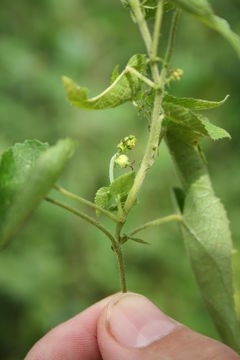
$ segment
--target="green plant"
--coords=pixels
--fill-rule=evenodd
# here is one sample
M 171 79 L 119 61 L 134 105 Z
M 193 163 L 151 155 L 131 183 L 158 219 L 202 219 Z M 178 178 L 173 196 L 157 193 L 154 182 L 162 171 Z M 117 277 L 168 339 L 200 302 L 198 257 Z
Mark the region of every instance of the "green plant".
M 225 21 L 214 15 L 211 7 L 206 0 L 196 1 L 177 0 L 169 2 L 154 0 L 123 0 L 123 5 L 130 9 L 133 19 L 138 25 L 147 50 L 147 54 L 134 55 L 121 73 L 115 67 L 110 86 L 101 95 L 88 99 L 87 89 L 80 87 L 67 77 L 62 78 L 67 96 L 72 105 L 89 110 L 98 110 L 115 107 L 129 101 L 146 117 L 150 124 L 149 140 L 140 166 L 135 173 L 133 169 L 136 165 L 127 157 L 136 144 L 134 135 L 127 136 L 120 142 L 109 166 L 109 184 L 96 192 L 95 204 L 69 192 L 55 184 L 75 148 L 75 142 L 69 139 L 61 140 L 52 148 L 35 140 L 15 145 L 3 154 L 0 166 L 0 234 L 3 247 L 19 226 L 43 198 L 49 202 L 66 209 L 95 226 L 110 239 L 112 248 L 117 256 L 121 278 L 121 288 L 123 292 L 127 291 L 122 248 L 127 241 L 146 242 L 134 235 L 147 228 L 172 221 L 179 223 L 193 268 L 204 299 L 216 325 L 224 341 L 240 352 L 240 332 L 234 308 L 231 265 L 232 251 L 231 238 L 226 214 L 219 200 L 215 197 L 207 171 L 203 154 L 198 142 L 206 136 L 214 140 L 231 137 L 226 131 L 211 124 L 208 119 L 200 115 L 196 111 L 214 108 L 223 104 L 227 98 L 220 102 L 201 100 L 190 98 L 177 98 L 167 93 L 168 88 L 173 81 L 180 80 L 182 73 L 181 69 L 170 69 L 169 65 L 172 53 L 177 24 L 181 9 L 186 10 L 206 25 L 217 31 L 229 41 L 240 55 L 240 40 L 231 30 Z M 126 234 L 123 229 L 130 211 L 138 202 L 137 197 L 147 173 L 152 166 L 157 155 L 159 145 L 165 138 L 181 178 L 183 189 L 174 189 L 176 213 L 144 224 Z M 64 196 L 75 200 L 95 210 L 97 216 L 104 215 L 117 224 L 115 234 L 111 233 L 96 219 L 46 195 L 52 187 Z M 158 55 L 158 42 L 164 11 L 174 11 L 166 55 L 162 60 Z M 114 178 L 114 170 L 117 165 L 121 169 L 132 169 L 118 177 Z M 147 20 L 154 19 L 153 37 L 150 33 Z

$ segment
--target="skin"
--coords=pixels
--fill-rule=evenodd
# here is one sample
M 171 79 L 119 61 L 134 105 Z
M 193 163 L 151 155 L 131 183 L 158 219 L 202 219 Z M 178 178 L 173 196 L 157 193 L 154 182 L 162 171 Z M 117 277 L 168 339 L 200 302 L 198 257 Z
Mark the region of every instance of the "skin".
M 169 318 L 158 309 L 145 298 L 136 294 L 129 293 L 126 295 L 118 294 L 107 298 L 97 303 L 71 319 L 61 324 L 52 330 L 36 343 L 26 356 L 25 360 L 127 360 L 169 360 L 173 359 L 180 360 L 215 360 L 240 360 L 240 358 L 233 350 L 221 343 L 199 334 Z M 145 304 L 145 301 L 148 306 L 152 306 L 151 310 L 156 318 L 159 316 L 174 324 L 167 334 L 158 339 L 147 346 L 137 348 L 124 344 L 124 331 L 117 329 L 118 321 L 114 322 L 111 328 L 112 315 L 112 311 L 123 307 L 125 313 L 129 312 L 129 318 L 133 312 L 131 308 L 132 304 Z M 120 330 L 120 342 L 112 333 Z M 149 313 L 143 309 L 144 315 Z M 128 336 L 125 341 L 129 341 Z M 121 318 L 120 322 L 124 325 Z

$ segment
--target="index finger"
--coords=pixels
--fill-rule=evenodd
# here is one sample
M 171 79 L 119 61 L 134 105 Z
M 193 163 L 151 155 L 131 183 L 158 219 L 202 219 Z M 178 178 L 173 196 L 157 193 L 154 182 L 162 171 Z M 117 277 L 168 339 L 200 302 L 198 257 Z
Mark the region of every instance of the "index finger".
M 111 296 L 97 303 L 71 319 L 61 324 L 49 332 L 34 345 L 25 358 L 25 360 L 77 360 L 81 359 L 88 360 L 101 360 L 102 358 L 99 351 L 97 343 L 97 320 L 102 310 L 110 300 Z

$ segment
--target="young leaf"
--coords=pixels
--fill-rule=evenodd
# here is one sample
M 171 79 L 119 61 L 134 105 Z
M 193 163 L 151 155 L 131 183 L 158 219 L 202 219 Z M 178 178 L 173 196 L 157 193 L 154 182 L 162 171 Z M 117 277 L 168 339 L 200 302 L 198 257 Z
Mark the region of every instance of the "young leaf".
M 183 139 L 178 137 L 178 133 L 175 128 L 168 129 L 167 138 L 168 145 L 179 173 L 186 196 L 184 202 L 180 204 L 183 208 L 182 212 L 185 225 L 181 227 L 187 251 L 199 286 L 204 300 L 219 332 L 226 343 L 233 348 L 240 351 L 240 333 L 235 311 L 234 307 L 232 281 L 232 245 L 228 219 L 223 206 L 214 193 L 206 167 L 199 154 L 197 148 L 185 143 Z
M 169 103 L 164 103 L 164 110 L 167 118 L 169 122 L 168 129 L 175 129 L 175 135 L 184 142 L 189 144 L 196 145 L 203 137 L 207 136 L 213 140 L 216 140 L 224 138 L 231 138 L 227 131 L 210 123 L 207 118 L 201 115 L 194 113 L 190 110 L 181 106 L 173 105 Z
M 135 172 L 130 172 L 121 176 L 114 180 L 110 186 L 110 192 L 112 196 L 115 196 L 120 195 L 120 197 L 123 197 L 128 194 L 132 187 L 134 182 L 135 176 Z
M 227 21 L 215 15 L 213 11 L 211 6 L 207 0 L 171 0 L 173 4 L 174 4 L 196 16 L 199 20 L 209 27 L 213 29 L 222 35 L 233 47 L 236 51 L 240 58 L 240 37 L 232 31 Z
M 95 196 L 95 204 L 100 207 L 104 209 L 106 208 L 111 198 L 110 189 L 109 187 L 103 187 L 99 189 L 98 189 Z M 96 211 L 97 216 L 99 216 L 101 211 L 97 210 Z
M 111 84 L 107 89 L 97 96 L 92 98 L 88 98 L 88 90 L 79 86 L 69 78 L 64 76 L 62 80 L 67 96 L 67 97 L 71 104 L 82 109 L 97 110 L 105 109 L 109 108 L 113 108 L 133 99 L 138 91 L 141 87 L 142 83 L 135 75 L 124 70 Z M 146 55 L 135 55 L 129 60 L 128 65 L 132 67 L 140 73 L 145 75 L 147 64 L 147 59 Z M 116 77 L 116 67 L 113 76 Z
M 60 175 L 73 152 L 76 144 L 70 139 L 60 140 L 55 146 L 50 147 L 35 140 L 16 145 L 3 154 L 0 165 L 0 246 L 3 246 L 7 241 L 17 230 L 20 224 L 25 220 L 51 188 Z

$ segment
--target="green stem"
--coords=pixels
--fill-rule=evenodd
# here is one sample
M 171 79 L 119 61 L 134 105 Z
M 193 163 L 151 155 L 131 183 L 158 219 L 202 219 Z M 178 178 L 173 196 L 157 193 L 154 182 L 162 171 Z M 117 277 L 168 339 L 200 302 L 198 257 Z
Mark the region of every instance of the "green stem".
M 127 293 L 126 276 L 124 262 L 123 254 L 121 248 L 121 231 L 124 224 L 119 222 L 116 226 L 115 237 L 115 238 L 117 241 L 117 245 L 115 249 L 116 254 L 117 256 L 120 273 L 120 277 L 121 289 L 123 293 Z
M 140 5 L 139 0 L 129 0 L 132 10 L 135 16 L 143 39 L 148 53 L 149 57 L 151 56 L 152 42 L 152 38 L 143 14 L 141 10 L 141 6 Z
M 95 220 L 95 219 L 80 211 L 74 208 L 69 205 L 54 199 L 47 197 L 45 197 L 45 200 L 68 211 L 81 218 L 97 228 L 107 236 L 110 240 L 115 251 L 117 245 L 118 245 L 116 240 L 112 234 L 101 224 Z
M 182 223 L 183 220 L 181 215 L 175 214 L 171 215 L 165 216 L 164 217 L 154 220 L 148 222 L 144 224 L 139 226 L 132 231 L 131 232 L 130 234 L 131 236 L 136 234 L 150 227 L 156 226 L 164 224 L 175 221 Z
M 54 188 L 63 195 L 69 198 L 70 199 L 76 200 L 81 203 L 100 212 L 115 222 L 118 223 L 119 220 L 117 216 L 106 210 L 87 200 L 81 197 L 66 190 L 58 185 L 57 186 L 55 183 Z
M 115 250 L 117 257 L 119 267 L 120 275 L 120 279 L 121 291 L 124 293 L 128 292 L 127 291 L 126 276 L 124 263 L 123 254 L 120 245 L 118 245 L 115 249 Z
M 150 227 L 157 226 L 167 223 L 175 221 L 181 222 L 182 224 L 182 216 L 177 214 L 172 214 L 174 215 L 171 215 L 154 220 L 146 223 L 134 229 L 130 234 L 130 236 L 137 234 L 137 233 L 146 229 Z
M 155 62 L 150 64 L 154 80 L 159 89 L 158 92 L 156 89 L 153 108 L 151 126 L 149 138 L 141 164 L 136 176 L 133 186 L 128 195 L 125 205 L 125 214 L 127 215 L 133 206 L 136 200 L 139 191 L 145 178 L 147 172 L 154 162 L 157 154 L 164 115 L 161 115 L 162 107 L 162 103 L 164 95 L 165 82 L 168 65 L 172 52 L 174 41 L 177 23 L 179 17 L 180 11 L 176 10 L 172 21 L 168 45 L 164 61 L 164 64 L 161 71 L 160 79 L 156 72 L 157 63 Z M 141 33 L 143 34 L 144 30 L 143 26 L 145 21 L 141 20 L 144 15 L 140 16 L 141 9 L 138 0 L 131 0 L 131 4 L 139 25 Z M 159 19 L 156 19 L 155 26 L 158 30 L 154 31 L 155 35 L 159 33 L 162 15 L 160 6 L 157 12 Z M 158 41 L 156 38 L 153 43 L 151 41 L 151 49 L 150 54 L 155 54 L 157 50 Z M 151 50 L 154 43 L 154 51 Z
M 112 244 L 112 247 L 117 256 L 117 257 L 120 273 L 121 292 L 127 292 L 126 279 L 124 263 L 122 251 L 119 242 L 103 225 L 98 222 L 93 218 L 82 212 L 66 204 L 54 199 L 45 196 L 45 200 L 49 202 L 70 212 L 86 221 L 97 228 L 107 236 L 110 240 Z M 117 226 L 121 232 L 121 227 L 119 222 Z
M 152 69 L 154 77 L 156 78 L 156 81 L 159 77 L 159 73 L 157 63 L 158 48 L 160 32 L 162 22 L 163 14 L 164 1 L 163 0 L 159 1 L 155 19 L 155 24 L 154 29 L 152 46 L 151 53 L 151 59 L 150 57 L 153 67 L 153 69 Z

